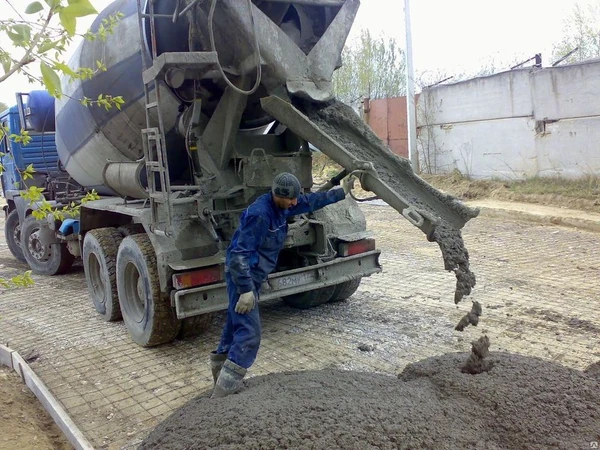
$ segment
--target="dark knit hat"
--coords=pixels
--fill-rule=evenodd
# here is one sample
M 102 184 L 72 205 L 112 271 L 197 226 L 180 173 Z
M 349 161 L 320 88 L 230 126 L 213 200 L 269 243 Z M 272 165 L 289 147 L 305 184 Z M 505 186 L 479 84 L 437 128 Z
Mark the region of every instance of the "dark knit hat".
M 291 173 L 284 172 L 279 174 L 274 178 L 272 186 L 272 193 L 276 196 L 285 198 L 294 199 L 298 197 L 300 193 L 301 186 L 299 180 Z

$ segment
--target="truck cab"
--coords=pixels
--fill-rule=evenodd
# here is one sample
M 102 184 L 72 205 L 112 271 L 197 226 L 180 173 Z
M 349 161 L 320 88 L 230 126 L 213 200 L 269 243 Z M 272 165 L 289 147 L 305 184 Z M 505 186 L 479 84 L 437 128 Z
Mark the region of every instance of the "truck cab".
M 41 90 L 27 93 L 17 93 L 15 105 L 0 113 L 0 122 L 4 130 L 0 143 L 0 161 L 5 169 L 0 176 L 0 187 L 6 203 L 3 208 L 6 220 L 5 233 L 7 244 L 12 254 L 22 262 L 26 262 L 21 246 L 21 227 L 32 207 L 21 195 L 21 191 L 33 186 L 44 189 L 43 194 L 47 200 L 54 200 L 56 183 L 52 180 L 60 179 L 61 173 L 55 139 L 54 98 L 49 95 L 47 91 Z M 31 138 L 27 145 L 10 138 L 10 135 L 20 135 L 24 130 Z M 33 179 L 23 180 L 22 174 L 29 165 L 34 169 Z

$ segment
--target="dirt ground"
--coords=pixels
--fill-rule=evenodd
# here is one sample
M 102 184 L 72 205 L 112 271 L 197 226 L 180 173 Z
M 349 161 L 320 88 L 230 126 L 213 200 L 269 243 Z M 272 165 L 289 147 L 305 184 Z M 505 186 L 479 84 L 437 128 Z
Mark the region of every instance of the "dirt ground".
M 14 372 L 4 366 L 0 366 L 0 449 L 5 450 L 69 450 L 73 448 L 50 416 L 45 410 L 34 395 Z
M 72 450 L 72 446 L 36 397 L 22 381 L 15 372 L 4 366 L 0 365 L 0 450 Z M 3 204 L 3 199 L 0 197 L 0 208 Z M 0 274 L 4 274 L 1 269 Z

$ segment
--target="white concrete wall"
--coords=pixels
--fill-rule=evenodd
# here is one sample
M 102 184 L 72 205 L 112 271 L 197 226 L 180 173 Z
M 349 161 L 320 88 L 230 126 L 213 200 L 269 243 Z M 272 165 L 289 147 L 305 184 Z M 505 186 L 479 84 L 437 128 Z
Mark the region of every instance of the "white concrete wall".
M 435 112 L 429 124 L 440 124 L 493 119 L 528 116 L 532 115 L 533 107 L 530 84 L 530 69 L 516 70 L 490 76 L 477 78 L 450 85 L 443 85 L 424 91 L 423 105 Z
M 434 169 L 440 174 L 456 168 L 476 178 L 495 178 L 520 179 L 528 177 L 557 175 L 574 178 L 589 175 L 600 175 L 600 60 L 554 68 L 516 70 L 425 90 L 419 98 L 419 122 L 421 136 L 432 135 L 438 152 Z
M 566 118 L 587 117 L 600 115 L 600 66 L 600 61 L 596 61 L 546 69 L 532 73 L 531 82 L 534 113 L 536 120 L 558 120 Z
M 600 116 L 586 118 L 564 119 L 557 122 L 546 124 L 546 132 L 535 136 L 535 145 L 537 153 L 538 163 L 537 173 L 542 176 L 548 176 L 555 175 L 572 178 L 590 175 L 600 175 Z
M 486 178 L 520 179 L 536 174 L 537 168 L 535 143 L 531 138 L 535 124 L 531 118 L 510 118 L 488 121 L 466 122 L 440 126 L 435 124 L 431 129 L 437 143 L 442 143 L 442 147 L 438 147 L 439 152 L 436 163 L 439 172 L 449 172 L 456 168 L 464 174 L 476 178 Z

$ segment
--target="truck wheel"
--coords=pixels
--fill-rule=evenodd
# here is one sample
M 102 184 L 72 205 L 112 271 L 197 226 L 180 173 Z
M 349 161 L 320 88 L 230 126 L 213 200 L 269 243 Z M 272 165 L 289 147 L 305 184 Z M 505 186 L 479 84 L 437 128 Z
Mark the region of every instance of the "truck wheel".
M 145 231 L 144 227 L 140 224 L 129 224 L 127 225 L 123 225 L 118 227 L 117 229 L 123 237 L 131 236 L 132 235 L 145 233 Z
M 51 276 L 65 273 L 72 265 L 75 258 L 68 250 L 66 244 L 56 243 L 49 244 L 43 242 L 41 232 L 42 226 L 40 222 L 30 215 L 24 221 L 21 227 L 21 248 L 24 256 L 27 263 L 34 273 L 42 275 L 47 275 Z
M 361 282 L 361 278 L 356 279 L 341 283 L 335 286 L 335 290 L 329 302 L 337 302 L 345 300 L 354 294 L 358 288 Z
M 290 295 L 283 297 L 284 302 L 289 306 L 300 309 L 308 309 L 328 302 L 335 290 L 335 286 L 330 286 L 328 287 L 322 288 Z
M 9 250 L 16 259 L 26 264 L 26 260 L 21 249 L 21 228 L 17 210 L 13 210 L 8 215 L 6 220 L 4 232 L 5 232 L 5 237 Z
M 116 262 L 119 245 L 123 239 L 122 235 L 114 228 L 101 228 L 90 231 L 84 237 L 82 256 L 86 280 L 90 296 L 95 308 L 105 321 L 116 321 L 122 318 L 119 302 L 116 281 Z
M 168 298 L 161 293 L 159 283 L 155 251 L 146 233 L 125 237 L 119 247 L 117 258 L 117 287 L 122 315 L 126 326 L 133 340 L 140 345 L 148 347 L 172 341 L 177 336 L 181 323 L 177 318 Z

